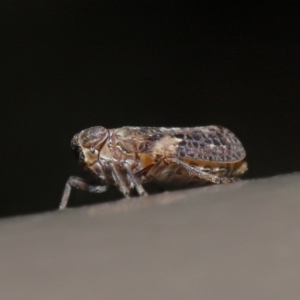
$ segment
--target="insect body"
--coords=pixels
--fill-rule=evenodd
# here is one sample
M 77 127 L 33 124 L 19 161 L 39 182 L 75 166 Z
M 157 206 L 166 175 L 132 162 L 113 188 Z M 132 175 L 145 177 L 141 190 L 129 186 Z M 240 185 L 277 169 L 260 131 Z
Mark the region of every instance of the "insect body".
M 153 180 L 164 183 L 204 183 L 208 182 L 215 183 L 227 183 L 236 181 L 238 176 L 242 175 L 247 169 L 247 164 L 244 160 L 246 153 L 241 143 L 232 132 L 221 126 L 211 126 L 187 128 L 139 127 L 125 127 L 114 129 L 105 129 L 104 127 L 96 126 L 84 130 L 74 136 L 71 143 L 71 147 L 76 153 L 81 164 L 98 178 L 100 185 L 91 185 L 82 178 L 71 176 L 67 181 L 59 209 L 63 209 L 67 206 L 68 200 L 72 187 L 96 193 L 100 193 L 106 191 L 109 185 L 116 185 L 126 198 L 130 197 L 130 190 L 135 189 L 139 195 L 147 195 L 142 184 Z

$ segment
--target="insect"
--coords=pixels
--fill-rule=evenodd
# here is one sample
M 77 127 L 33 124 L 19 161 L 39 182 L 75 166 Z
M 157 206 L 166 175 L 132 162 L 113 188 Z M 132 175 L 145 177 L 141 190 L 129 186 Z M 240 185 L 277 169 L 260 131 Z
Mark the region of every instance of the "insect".
M 130 198 L 130 191 L 134 188 L 140 196 L 147 195 L 143 184 L 152 180 L 164 183 L 179 183 L 183 184 L 194 183 L 228 183 L 236 181 L 247 169 L 247 164 L 245 160 L 246 153 L 241 143 L 233 133 L 224 127 L 216 126 L 208 126 L 188 128 L 140 127 L 123 127 L 110 130 L 100 126 L 96 126 L 84 130 L 74 136 L 71 142 L 71 146 L 78 158 L 81 165 L 86 169 L 90 171 L 97 177 L 99 184 L 95 185 L 79 177 L 72 176 L 67 180 L 59 208 L 62 209 L 66 208 L 72 187 L 94 193 L 101 193 L 107 190 L 109 185 L 115 185 L 126 198 Z

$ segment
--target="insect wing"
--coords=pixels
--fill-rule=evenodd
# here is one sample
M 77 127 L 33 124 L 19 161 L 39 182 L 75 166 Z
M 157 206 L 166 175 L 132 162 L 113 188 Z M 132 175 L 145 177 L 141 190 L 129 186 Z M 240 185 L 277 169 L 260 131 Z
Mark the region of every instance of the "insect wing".
M 175 157 L 183 159 L 195 159 L 205 161 L 210 161 L 228 163 L 242 160 L 246 154 L 244 149 L 241 143 L 231 131 L 223 127 L 217 126 L 206 126 L 205 127 L 179 128 L 147 127 L 123 127 L 117 130 L 116 133 L 120 146 L 125 150 L 129 152 L 140 153 L 150 153 L 170 157 Z
M 230 163 L 239 161 L 243 159 L 246 155 L 245 151 L 241 143 L 233 133 L 227 129 L 223 127 L 217 126 L 207 126 L 205 127 L 196 127 L 191 129 L 184 132 L 183 137 L 177 148 L 177 153 L 179 158 L 184 158 L 195 159 L 205 161 L 210 161 L 224 163 Z

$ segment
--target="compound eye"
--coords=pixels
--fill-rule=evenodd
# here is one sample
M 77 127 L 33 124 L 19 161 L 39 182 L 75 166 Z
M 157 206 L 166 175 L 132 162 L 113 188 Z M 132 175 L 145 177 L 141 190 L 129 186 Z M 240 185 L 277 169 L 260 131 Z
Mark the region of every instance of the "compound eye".
M 96 148 L 91 147 L 90 149 L 90 153 L 93 155 L 98 155 L 98 150 L 94 149 Z

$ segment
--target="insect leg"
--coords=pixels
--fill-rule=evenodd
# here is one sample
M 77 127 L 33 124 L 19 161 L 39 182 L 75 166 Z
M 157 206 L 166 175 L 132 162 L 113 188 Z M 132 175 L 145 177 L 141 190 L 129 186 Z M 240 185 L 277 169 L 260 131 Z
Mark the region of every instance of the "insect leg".
M 119 170 L 118 170 L 113 162 L 109 162 L 108 165 L 112 173 L 114 179 L 120 190 L 124 195 L 126 198 L 130 198 L 130 192 L 127 186 L 122 177 L 122 173 L 121 175 Z
M 138 179 L 133 173 L 131 168 L 130 167 L 127 163 L 124 163 L 123 165 L 126 170 L 130 180 L 134 185 L 137 191 L 140 196 L 144 196 L 148 194 L 147 193 L 144 189 L 142 185 Z
M 221 179 L 223 184 L 228 183 L 232 183 L 237 182 L 242 180 L 240 178 L 232 177 L 224 177 L 222 178 Z
M 108 187 L 107 186 L 95 185 L 90 184 L 82 178 L 74 176 L 71 176 L 66 183 L 62 198 L 59 207 L 60 210 L 65 209 L 68 203 L 69 195 L 70 197 L 71 189 L 72 187 L 78 189 L 94 193 L 101 193 L 106 191 Z
M 184 168 L 191 174 L 201 179 L 202 179 L 218 184 L 223 183 L 227 183 L 235 181 L 235 178 L 229 178 L 225 177 L 223 178 L 218 176 L 204 171 L 196 167 L 190 165 L 184 162 L 179 159 L 175 158 L 170 158 L 166 159 L 166 162 L 173 162 L 179 165 Z

